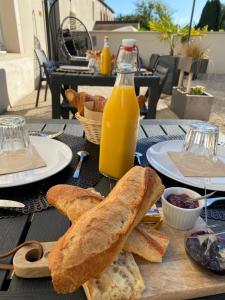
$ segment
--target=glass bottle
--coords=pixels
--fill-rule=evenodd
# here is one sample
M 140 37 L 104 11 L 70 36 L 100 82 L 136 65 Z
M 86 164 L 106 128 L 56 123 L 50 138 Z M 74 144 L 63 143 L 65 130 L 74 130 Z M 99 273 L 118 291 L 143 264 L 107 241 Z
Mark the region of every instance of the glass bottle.
M 131 63 L 121 59 L 117 66 L 117 78 L 112 93 L 105 106 L 103 114 L 101 139 L 100 148 L 100 152 L 99 171 L 106 176 L 116 179 L 121 178 L 134 164 L 134 156 L 136 147 L 137 129 L 140 111 L 139 110 L 139 106 L 136 97 L 134 85 L 134 67 Z M 134 47 L 130 47 L 129 50 L 131 53 L 134 49 Z
M 101 61 L 100 70 L 101 74 L 106 76 L 110 74 L 111 72 L 111 55 L 109 45 L 109 40 L 107 36 L 105 36 L 104 41 L 104 45 L 101 56 Z

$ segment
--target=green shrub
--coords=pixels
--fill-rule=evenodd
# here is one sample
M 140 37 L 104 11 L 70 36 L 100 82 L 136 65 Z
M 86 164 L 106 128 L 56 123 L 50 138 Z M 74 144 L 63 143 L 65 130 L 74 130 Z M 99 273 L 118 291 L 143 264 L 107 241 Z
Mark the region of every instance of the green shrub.
M 205 93 L 205 87 L 203 86 L 198 85 L 196 86 L 191 88 L 190 93 L 190 95 L 204 95 Z

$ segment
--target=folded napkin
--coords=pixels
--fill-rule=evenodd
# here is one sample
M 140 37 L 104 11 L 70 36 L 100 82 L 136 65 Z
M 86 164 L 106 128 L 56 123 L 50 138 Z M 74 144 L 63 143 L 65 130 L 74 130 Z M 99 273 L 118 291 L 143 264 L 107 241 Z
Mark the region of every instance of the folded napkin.
M 168 154 L 171 159 L 177 168 L 184 177 L 225 177 L 225 165 L 223 161 L 219 159 L 215 161 L 207 157 L 201 155 L 197 155 L 193 153 L 189 152 L 168 152 Z
M 0 175 L 6 174 L 15 173 L 22 171 L 23 171 L 40 168 L 46 166 L 46 164 L 41 157 L 33 145 L 30 149 L 21 149 L 13 151 L 6 151 L 0 154 Z

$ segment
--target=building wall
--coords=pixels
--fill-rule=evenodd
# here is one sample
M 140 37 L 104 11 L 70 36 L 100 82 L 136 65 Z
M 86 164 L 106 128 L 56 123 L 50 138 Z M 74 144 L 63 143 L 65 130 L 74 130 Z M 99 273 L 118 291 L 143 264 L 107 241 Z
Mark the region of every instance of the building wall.
M 156 53 L 162 55 L 169 54 L 169 49 L 168 44 L 164 41 L 160 41 L 160 34 L 156 32 L 123 32 L 101 31 L 92 31 L 91 34 L 96 40 L 95 49 L 102 49 L 103 45 L 104 37 L 106 34 L 109 38 L 110 44 L 110 48 L 112 53 L 116 54 L 119 46 L 123 38 L 133 38 L 137 40 L 137 44 L 142 58 L 145 64 L 148 64 L 149 59 L 152 53 Z M 215 74 L 225 74 L 225 61 L 224 57 L 225 41 L 225 32 L 209 32 L 206 37 L 196 38 L 202 44 L 205 49 L 209 49 L 208 53 L 209 55 L 209 60 L 208 73 Z M 179 53 L 180 45 L 176 50 L 177 53 Z
M 4 45 L 6 49 L 8 52 L 19 53 L 23 50 L 22 47 L 20 38 L 22 37 L 19 33 L 19 26 L 20 28 L 18 12 L 15 8 L 16 4 L 17 4 L 16 0 L 0 0 L 0 23 L 2 31 L 3 41 L 4 39 Z
M 29 56 L 23 57 L 19 54 L 9 54 L 7 59 L 3 60 L 1 57 L 0 62 L 0 88 L 1 92 L 0 105 L 0 113 L 6 110 L 8 106 L 13 106 L 18 103 L 20 99 L 31 93 L 34 89 L 34 70 L 33 57 Z
M 46 36 L 44 14 L 43 0 L 0 0 L 0 25 L 4 43 L 4 47 L 8 52 L 8 54 L 0 56 L 0 89 L 5 92 L 1 94 L 2 98 L 0 102 L 0 112 L 6 109 L 9 104 L 12 106 L 16 105 L 22 97 L 32 92 L 37 83 L 38 79 L 39 71 L 36 59 L 34 55 L 34 46 L 35 42 L 34 35 L 39 41 L 42 49 L 46 50 Z M 101 15 L 106 19 L 113 19 L 112 12 L 97 0 L 71 0 L 72 5 L 71 10 L 76 16 L 82 20 L 89 30 L 91 30 L 96 20 L 101 20 Z M 61 21 L 66 16 L 70 15 L 70 0 L 59 0 L 60 14 Z
M 92 30 L 95 23 L 95 21 L 106 20 L 113 20 L 113 15 L 111 11 L 100 2 L 97 0 L 72 0 L 71 3 L 71 8 L 70 5 L 70 1 L 68 0 L 59 0 L 60 16 L 60 20 L 62 21 L 65 17 L 70 15 L 70 11 L 75 16 L 81 20 L 85 25 L 89 31 Z

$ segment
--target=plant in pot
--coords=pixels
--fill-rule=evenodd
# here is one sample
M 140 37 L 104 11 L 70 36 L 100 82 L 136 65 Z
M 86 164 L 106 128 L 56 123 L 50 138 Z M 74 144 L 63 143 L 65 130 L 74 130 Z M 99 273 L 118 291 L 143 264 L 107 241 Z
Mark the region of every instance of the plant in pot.
M 173 93 L 171 103 L 171 109 L 177 114 L 179 118 L 186 119 L 192 119 L 208 121 L 213 103 L 214 99 L 212 95 L 207 92 L 204 86 L 197 85 L 197 86 L 192 87 L 188 90 L 185 88 L 178 87 L 173 89 Z
M 189 30 L 188 26 L 181 27 L 180 25 L 174 23 L 170 16 L 163 16 L 160 20 L 156 22 L 150 21 L 149 24 L 150 30 L 153 31 L 160 32 L 161 34 L 160 39 L 168 43 L 169 45 L 170 51 L 169 55 L 164 55 L 160 57 L 158 63 L 164 67 L 169 69 L 168 76 L 165 84 L 163 90 L 164 93 L 168 94 L 172 93 L 173 86 L 176 86 L 178 82 L 178 78 L 179 74 L 178 69 L 179 57 L 175 55 L 175 49 L 178 44 L 187 40 Z M 193 28 L 191 31 L 191 36 L 202 36 L 206 34 L 202 30 Z
M 192 73 L 193 74 L 193 78 L 196 78 L 199 73 L 206 73 L 208 65 L 208 49 L 204 48 L 198 41 L 194 41 L 187 43 L 187 42 L 182 45 L 181 52 L 181 56 L 179 60 L 178 69 L 184 72 Z

